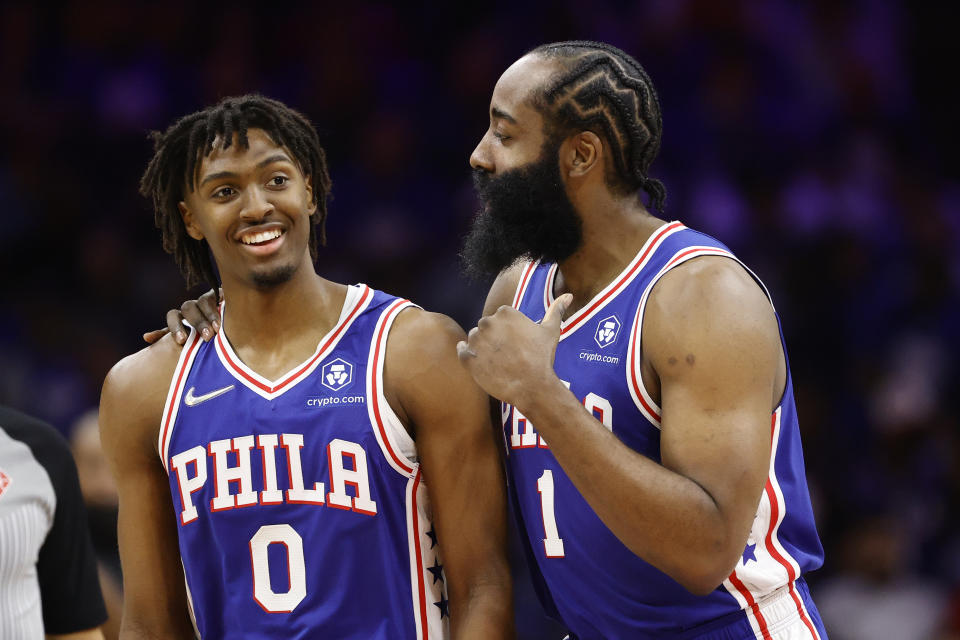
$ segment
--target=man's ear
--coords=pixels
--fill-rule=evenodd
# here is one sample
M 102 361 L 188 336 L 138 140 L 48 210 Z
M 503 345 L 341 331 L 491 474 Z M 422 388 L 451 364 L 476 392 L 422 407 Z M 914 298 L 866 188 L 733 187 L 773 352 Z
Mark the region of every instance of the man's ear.
M 186 229 L 188 235 L 196 240 L 202 240 L 204 237 L 201 231 L 194 221 L 192 213 L 184 201 L 180 201 L 177 205 Z
M 603 140 L 595 133 L 589 130 L 580 132 L 567 140 L 568 149 L 565 154 L 568 162 L 566 169 L 570 177 L 584 177 L 595 168 L 600 166 L 603 152 Z
M 309 214 L 311 216 L 316 212 L 317 208 L 317 203 L 314 199 L 312 183 L 311 177 L 307 175 L 304 178 L 305 187 L 307 198 L 310 203 Z

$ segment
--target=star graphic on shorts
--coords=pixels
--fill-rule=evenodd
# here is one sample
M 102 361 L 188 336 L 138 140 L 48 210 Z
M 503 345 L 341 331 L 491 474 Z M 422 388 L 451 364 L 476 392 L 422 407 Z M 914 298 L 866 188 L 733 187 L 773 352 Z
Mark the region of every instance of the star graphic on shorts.
M 448 601 L 445 597 L 441 596 L 441 600 L 439 602 L 435 602 L 434 605 L 440 609 L 441 620 L 444 616 L 449 617 Z
M 435 557 L 435 564 L 431 567 L 427 567 L 427 570 L 430 571 L 433 576 L 433 583 L 436 583 L 438 579 L 442 582 L 444 581 L 442 570 L 443 566 L 439 563 L 439 559 Z
M 432 525 L 430 530 L 425 533 L 431 540 L 431 549 L 437 545 L 437 536 Z
M 748 544 L 745 549 L 743 556 L 743 565 L 745 565 L 748 561 L 752 560 L 756 562 L 757 560 L 755 553 L 756 544 Z

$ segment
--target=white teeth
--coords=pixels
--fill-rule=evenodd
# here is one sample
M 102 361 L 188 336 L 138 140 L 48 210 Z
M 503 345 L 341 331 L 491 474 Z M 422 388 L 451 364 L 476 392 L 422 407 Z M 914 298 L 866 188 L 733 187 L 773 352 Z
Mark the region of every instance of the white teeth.
M 283 233 L 279 230 L 268 231 L 242 236 L 241 241 L 245 244 L 259 244 L 279 237 Z

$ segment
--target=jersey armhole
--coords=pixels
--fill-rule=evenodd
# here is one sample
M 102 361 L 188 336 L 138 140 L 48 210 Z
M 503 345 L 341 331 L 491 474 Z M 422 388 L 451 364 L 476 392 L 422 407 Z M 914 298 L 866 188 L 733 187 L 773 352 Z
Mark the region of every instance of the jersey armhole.
M 401 475 L 411 477 L 416 473 L 418 466 L 415 442 L 406 429 L 390 405 L 384 393 L 383 375 L 387 344 L 390 330 L 400 312 L 411 307 L 420 308 L 408 300 L 401 300 L 394 301 L 381 315 L 374 330 L 368 358 L 366 390 L 368 413 L 375 437 L 386 460 Z
M 169 473 L 168 463 L 169 449 L 173 431 L 175 426 L 184 386 L 198 351 L 201 339 L 196 329 L 186 323 L 184 324 L 190 329 L 187 339 L 182 349 L 176 366 L 173 373 L 165 402 L 158 435 L 158 452 L 165 471 Z
M 630 394 L 636 406 L 647 419 L 659 429 L 661 417 L 661 408 L 652 398 L 643 381 L 642 374 L 642 326 L 646 303 L 653 288 L 667 272 L 691 259 L 704 256 L 726 257 L 735 261 L 751 276 L 760 287 L 773 308 L 772 299 L 766 287 L 753 271 L 726 249 L 713 246 L 688 246 L 677 251 L 651 280 L 643 292 L 631 327 L 628 351 L 629 357 L 627 368 L 627 381 Z
M 533 273 L 539 264 L 539 261 L 531 261 L 526 263 L 522 270 L 513 299 L 511 306 L 515 309 L 519 309 L 531 280 Z
M 555 282 L 559 266 L 557 263 L 553 263 L 550 267 L 546 275 L 543 294 L 544 314 L 555 299 L 554 296 Z

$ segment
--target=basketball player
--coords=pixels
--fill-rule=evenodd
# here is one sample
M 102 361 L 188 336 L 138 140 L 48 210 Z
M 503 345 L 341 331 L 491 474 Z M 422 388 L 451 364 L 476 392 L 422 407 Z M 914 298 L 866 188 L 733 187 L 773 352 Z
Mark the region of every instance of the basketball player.
M 103 442 L 119 487 L 119 536 L 125 596 L 122 632 L 124 638 L 191 637 L 195 628 L 202 638 L 509 638 L 512 620 L 509 572 L 505 555 L 505 492 L 495 434 L 489 427 L 486 398 L 457 360 L 455 345 L 465 335 L 453 321 L 363 285 L 346 286 L 323 279 L 312 268 L 316 240 L 323 241 L 330 180 L 315 130 L 302 115 L 273 100 L 246 95 L 187 116 L 155 136 L 155 153 L 142 180 L 141 191 L 152 199 L 166 249 L 174 254 L 189 283 L 220 277 L 223 294 L 217 339 L 206 342 L 192 329 L 182 349 L 170 336 L 116 364 L 104 382 L 100 415 Z
M 762 283 L 717 240 L 649 213 L 639 195 L 646 192 L 654 209 L 662 211 L 666 190 L 647 172 L 659 148 L 662 129 L 659 103 L 651 80 L 636 61 L 615 47 L 594 42 L 567 42 L 540 46 L 511 66 L 496 83 L 490 106 L 490 127 L 469 159 L 483 208 L 467 238 L 462 257 L 472 274 L 495 277 L 480 322 L 457 348 L 463 363 L 482 387 L 500 402 L 513 502 L 527 541 L 531 567 L 544 606 L 579 638 L 827 638 L 802 574 L 823 564 L 806 484 L 793 390 L 778 316 Z M 212 335 L 210 293 L 182 311 Z M 169 331 L 182 331 L 179 312 L 168 313 Z
M 762 283 L 717 240 L 649 213 L 638 193 L 647 192 L 654 209 L 663 210 L 665 189 L 647 174 L 661 140 L 661 113 L 654 87 L 640 65 L 621 50 L 602 43 L 568 42 L 540 46 L 510 66 L 497 82 L 490 105 L 490 126 L 470 158 L 483 207 L 462 252 L 473 273 L 496 275 L 481 321 L 457 347 L 462 361 L 482 388 L 501 402 L 511 484 L 537 572 L 545 582 L 544 602 L 578 638 L 826 638 L 823 627 L 802 575 L 823 563 L 805 479 L 791 379 L 777 314 Z

